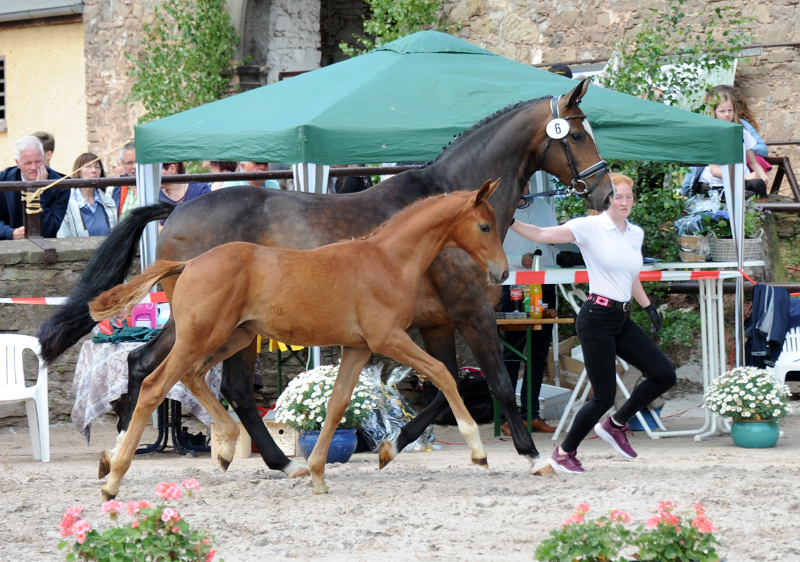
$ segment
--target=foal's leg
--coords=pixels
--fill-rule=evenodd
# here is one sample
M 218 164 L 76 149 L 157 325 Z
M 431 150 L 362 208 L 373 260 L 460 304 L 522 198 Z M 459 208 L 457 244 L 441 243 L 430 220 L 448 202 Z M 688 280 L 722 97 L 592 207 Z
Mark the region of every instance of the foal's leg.
M 386 355 L 417 370 L 430 379 L 444 394 L 456 418 L 460 432 L 471 448 L 473 463 L 483 466 L 487 466 L 486 453 L 480 438 L 478 427 L 467 410 L 458 392 L 457 386 L 455 381 L 443 364 L 426 353 L 413 342 L 406 332 L 399 330 L 388 335 L 379 345 L 373 345 L 369 342 L 374 352 Z
M 327 405 L 327 415 L 316 444 L 308 460 L 308 464 L 311 475 L 314 494 L 328 493 L 328 488 L 324 479 L 324 469 L 331 439 L 350 402 L 353 390 L 363 367 L 370 356 L 371 352 L 370 348 L 362 348 L 342 347 L 342 357 L 337 376 L 332 393 Z
M 103 479 L 110 471 L 111 461 L 117 452 L 123 440 L 138 401 L 141 386 L 146 377 L 156 369 L 164 360 L 169 353 L 175 341 L 174 321 L 169 320 L 156 337 L 144 345 L 133 350 L 128 355 L 128 385 L 125 415 L 121 422 L 120 433 L 117 437 L 115 447 L 111 450 L 104 450 L 100 455 L 98 478 Z
M 197 357 L 175 347 L 162 364 L 149 376 L 145 379 L 141 387 L 141 393 L 129 426 L 119 450 L 111 462 L 111 469 L 108 481 L 102 488 L 103 495 L 106 500 L 113 499 L 117 495 L 122 478 L 129 468 L 147 421 L 152 413 L 162 402 L 168 392 L 180 378 L 180 372 L 186 369 L 185 365 L 192 365 Z
M 447 406 L 447 400 L 444 394 L 439 390 L 433 402 L 405 425 L 401 429 L 397 438 L 394 442 L 384 441 L 379 445 L 379 468 L 383 468 L 392 460 L 408 445 L 420 437 L 425 430 Z M 458 372 L 455 345 L 455 333 L 452 324 L 419 330 L 426 352 L 433 357 L 443 362 L 450 373 L 455 378 Z
M 283 471 L 289 478 L 310 476 L 308 469 L 300 463 L 288 459 L 274 441 L 257 411 L 251 379 L 256 358 L 255 341 L 248 347 L 236 353 L 224 361 L 221 388 L 222 394 L 232 405 L 248 433 L 251 437 L 264 461 L 270 469 Z

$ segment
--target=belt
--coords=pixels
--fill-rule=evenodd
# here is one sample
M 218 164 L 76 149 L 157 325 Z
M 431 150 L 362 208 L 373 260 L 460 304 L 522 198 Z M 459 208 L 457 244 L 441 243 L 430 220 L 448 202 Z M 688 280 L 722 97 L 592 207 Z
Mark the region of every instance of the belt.
M 615 301 L 611 299 L 601 296 L 594 294 L 589 294 L 588 299 L 598 305 L 608 307 L 615 308 L 626 312 L 630 311 L 631 305 L 631 301 L 623 302 Z

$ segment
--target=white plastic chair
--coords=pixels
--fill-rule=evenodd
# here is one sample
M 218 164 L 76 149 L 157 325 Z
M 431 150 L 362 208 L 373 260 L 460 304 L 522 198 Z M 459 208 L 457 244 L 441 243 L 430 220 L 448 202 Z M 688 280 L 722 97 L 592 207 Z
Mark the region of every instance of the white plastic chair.
M 795 327 L 788 331 L 785 338 L 781 354 L 775 364 L 773 370 L 773 375 L 780 383 L 785 384 L 786 374 L 792 371 L 800 371 L 800 327 Z
M 49 441 L 49 414 L 47 369 L 40 355 L 40 347 L 37 339 L 31 336 L 11 334 L 0 334 L 0 403 L 10 403 L 25 401 L 34 459 L 50 462 Z M 27 348 L 35 353 L 39 364 L 37 380 L 35 385 L 26 387 L 23 366 L 23 352 Z
M 562 430 L 570 431 L 574 419 L 574 415 L 581 408 L 588 398 L 591 387 L 587 377 L 586 369 L 584 368 L 571 394 L 552 439 L 557 440 Z M 571 285 L 572 289 L 567 292 L 561 283 L 559 287 L 564 297 L 572 307 L 577 315 L 582 305 L 588 298 L 584 291 Z M 641 413 L 637 411 L 636 416 L 643 429 L 649 437 L 653 438 L 654 436 L 647 422 Z M 625 397 L 629 399 L 630 395 L 618 373 L 615 379 L 619 388 Z M 648 408 L 653 419 L 660 430 L 665 430 L 660 418 L 652 409 Z M 624 371 L 628 372 L 629 366 L 625 361 L 618 357 L 617 362 L 622 366 Z

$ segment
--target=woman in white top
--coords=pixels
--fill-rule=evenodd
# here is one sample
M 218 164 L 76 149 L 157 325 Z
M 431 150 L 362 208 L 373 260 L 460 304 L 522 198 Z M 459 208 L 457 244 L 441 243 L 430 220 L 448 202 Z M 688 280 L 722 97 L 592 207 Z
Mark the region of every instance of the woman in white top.
M 631 296 L 648 311 L 655 333 L 661 328 L 661 318 L 647 296 L 638 277 L 643 264 L 641 249 L 643 238 L 643 230 L 627 220 L 633 205 L 633 181 L 622 174 L 610 174 L 616 190 L 610 209 L 596 216 L 576 218 L 560 226 L 544 228 L 514 221 L 510 228 L 516 233 L 535 242 L 553 244 L 574 242 L 580 249 L 588 270 L 590 282 L 589 300 L 582 306 L 576 324 L 583 351 L 588 378 L 593 388 L 593 398 L 576 414 L 572 427 L 561 445 L 556 447 L 549 461 L 557 472 L 572 473 L 585 472 L 576 456 L 577 447 L 592 429 L 624 457 L 631 459 L 637 457 L 626 438 L 627 422 L 639 411 L 675 384 L 676 374 L 669 361 L 642 329 L 630 319 Z M 600 424 L 600 419 L 613 406 L 616 392 L 616 355 L 642 370 L 646 378 L 632 393 L 624 405 Z
M 753 149 L 756 145 L 756 141 L 746 128 L 743 128 L 744 147 L 747 161 L 751 173 L 745 175 L 745 191 L 760 197 L 766 197 L 768 176 L 757 160 Z M 740 123 L 739 109 L 735 98 L 728 90 L 715 90 L 707 96 L 706 101 L 712 115 L 717 119 L 729 122 Z M 698 181 L 707 184 L 710 189 L 722 189 L 723 185 L 722 174 L 722 166 L 710 164 L 703 168 Z

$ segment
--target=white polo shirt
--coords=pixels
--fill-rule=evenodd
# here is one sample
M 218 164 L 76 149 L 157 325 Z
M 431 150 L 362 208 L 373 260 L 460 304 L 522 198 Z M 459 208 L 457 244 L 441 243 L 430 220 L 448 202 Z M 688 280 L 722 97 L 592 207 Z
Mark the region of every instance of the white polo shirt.
M 644 234 L 641 228 L 626 221 L 626 232 L 620 232 L 606 212 L 598 215 L 573 219 L 565 223 L 572 232 L 586 264 L 590 280 L 590 292 L 617 301 L 626 302 L 631 300 L 632 285 L 642 268 L 643 262 L 641 251 Z

